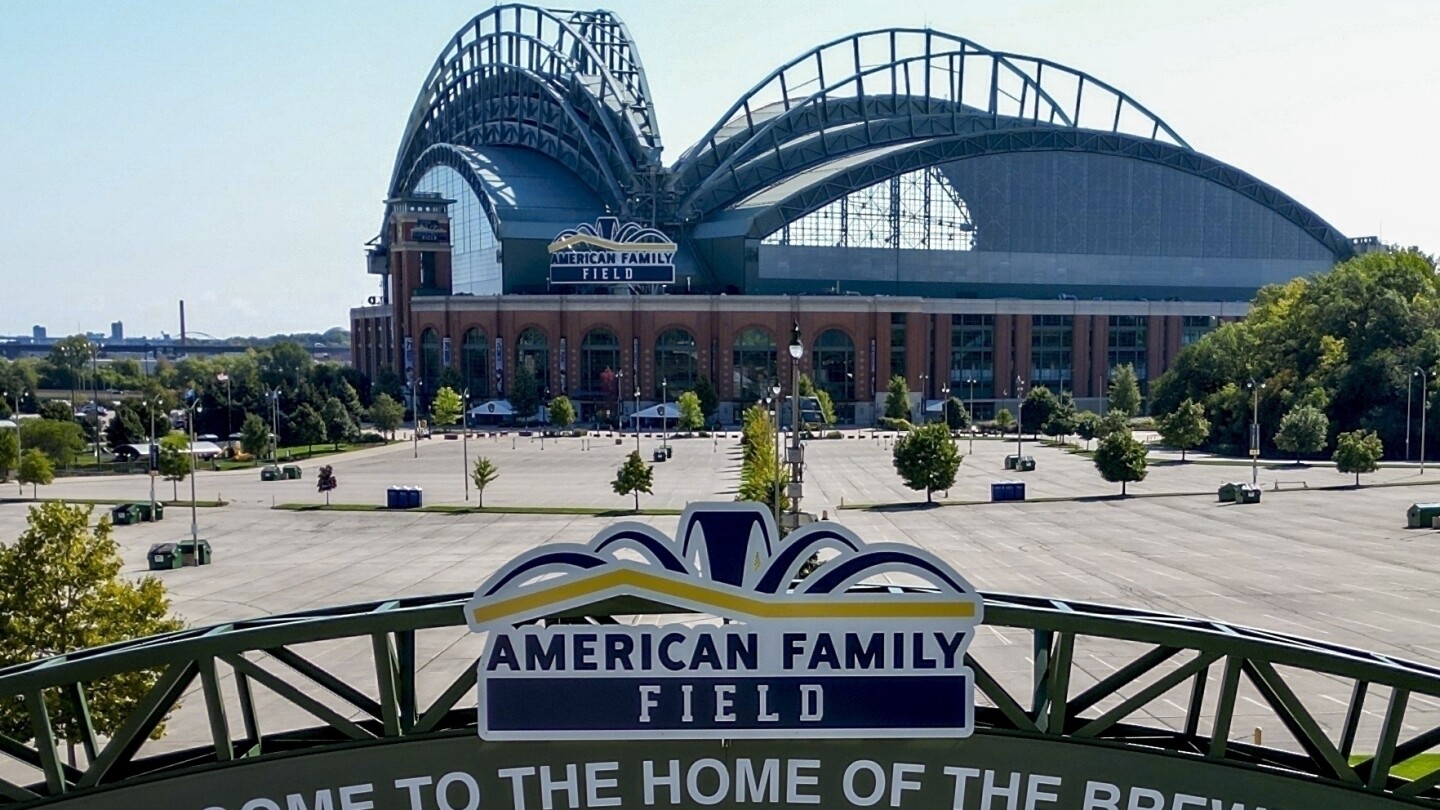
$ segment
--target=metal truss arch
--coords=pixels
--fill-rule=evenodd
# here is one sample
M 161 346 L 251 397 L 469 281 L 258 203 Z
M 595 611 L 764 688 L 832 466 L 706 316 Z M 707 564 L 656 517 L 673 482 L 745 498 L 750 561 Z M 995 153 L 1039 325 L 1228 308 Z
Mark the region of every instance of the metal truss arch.
M 1353 255 L 1353 247 L 1347 238 L 1317 214 L 1274 187 L 1241 170 L 1187 148 L 1121 134 L 1049 127 L 1045 128 L 997 131 L 980 127 L 973 133 L 928 140 L 880 150 L 863 160 L 856 160 L 830 173 L 819 172 L 816 180 L 765 204 L 753 206 L 745 231 L 746 237 L 759 239 L 856 190 L 920 168 L 972 158 L 1006 153 L 1063 151 L 1114 156 L 1151 163 L 1200 177 L 1262 205 L 1296 226 L 1341 260 Z M 816 159 L 808 168 L 820 167 L 824 162 Z M 735 210 L 746 210 L 744 203 Z
M 433 168 L 444 166 L 456 171 L 465 181 L 477 198 L 493 233 L 501 234 L 502 220 L 494 200 L 494 194 L 488 181 L 479 174 L 473 149 L 447 144 L 437 144 L 426 149 L 411 166 L 401 183 L 401 188 L 409 192 Z
M 1440 746 L 1440 724 L 1416 716 L 1413 706 L 1440 699 L 1440 669 L 1308 639 L 1171 614 L 1041 597 L 984 594 L 985 626 L 1011 637 L 1004 645 L 969 652 L 966 663 L 975 675 L 977 732 L 1086 746 L 1097 745 L 1209 763 L 1222 779 L 1229 768 L 1255 770 L 1335 788 L 1337 802 L 1348 795 L 1386 798 L 1399 806 L 1440 807 L 1440 768 L 1410 781 L 1392 774 L 1391 767 Z M 155 780 L 187 778 L 246 763 L 341 750 L 365 743 L 423 741 L 475 729 L 475 666 L 443 668 L 443 677 L 427 673 L 417 652 L 418 633 L 466 634 L 465 606 L 471 593 L 398 599 L 247 620 L 126 642 L 0 669 L 0 702 L 20 703 L 34 733 L 29 741 L 0 736 L 0 754 L 40 774 L 35 782 L 0 780 L 0 807 L 30 808 Z M 97 735 L 85 710 L 78 712 L 87 754 L 74 766 L 65 762 L 45 705 L 52 696 L 84 705 L 86 690 L 102 679 L 142 671 L 158 672 L 152 688 L 109 739 Z M 208 717 L 210 744 L 184 751 L 145 754 L 144 741 L 198 679 L 202 687 L 185 702 Z M 1233 720 L 1242 699 L 1267 709 L 1294 741 L 1284 747 L 1234 742 Z M 664 614 L 690 610 L 621 596 L 551 617 L 546 622 L 611 623 L 615 615 Z M 1338 727 L 1328 731 L 1316 720 L 1317 705 L 1294 686 L 1302 679 L 1317 676 L 1352 686 L 1348 709 Z M 358 646 L 370 651 L 366 677 L 343 679 L 299 645 L 327 643 L 351 661 Z M 281 732 L 254 697 L 261 688 L 289 711 L 312 715 L 321 725 Z M 1075 664 L 1100 651 L 1115 663 L 1112 672 L 1085 680 Z M 225 712 L 238 708 L 244 731 L 234 732 Z M 898 586 L 860 585 L 853 592 L 892 590 Z M 1156 718 L 1174 714 L 1170 707 L 1183 707 L 1174 724 Z M 1384 716 L 1378 729 L 1361 718 Z M 220 688 L 233 682 L 235 699 Z

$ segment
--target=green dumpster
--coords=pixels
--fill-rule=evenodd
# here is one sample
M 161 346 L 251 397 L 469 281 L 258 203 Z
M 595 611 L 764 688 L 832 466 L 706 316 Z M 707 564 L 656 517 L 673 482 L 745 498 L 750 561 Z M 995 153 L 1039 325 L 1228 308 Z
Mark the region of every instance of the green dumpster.
M 1032 471 L 1036 469 L 1036 462 L 1033 456 L 1026 455 L 1019 458 L 1016 468 L 1019 471 Z
M 1407 511 L 1407 528 L 1431 528 L 1436 517 L 1440 517 L 1440 503 L 1413 503 Z
M 135 504 L 121 504 L 112 508 L 111 512 L 112 522 L 115 525 L 132 525 L 139 519 L 139 515 L 135 508 Z
M 283 477 L 287 480 L 299 480 L 302 476 L 301 468 L 297 465 L 285 465 L 283 468 Z
M 162 570 L 175 569 L 181 567 L 181 558 L 174 543 L 152 544 L 147 555 L 150 570 Z
M 1004 466 L 1006 470 L 1014 470 L 1018 468 L 1020 457 L 1021 456 L 1012 454 L 1013 455 L 1007 455 L 1004 460 Z
M 652 454 L 652 458 L 653 462 L 665 462 L 667 457 L 664 450 L 660 448 L 656 448 Z
M 1242 484 L 1235 489 L 1234 499 L 1234 503 L 1241 504 L 1252 504 L 1261 502 L 1261 488 L 1248 484 Z
M 197 541 L 186 540 L 176 544 L 176 550 L 182 566 L 192 566 L 207 565 L 211 563 L 212 552 L 210 544 L 204 538 Z
M 1243 482 L 1227 482 L 1219 487 L 1217 495 L 1219 502 L 1230 503 L 1236 502 L 1236 491 L 1240 488 L 1247 485 Z
M 280 471 L 278 467 L 273 465 L 265 466 L 261 471 L 261 480 L 265 482 L 274 481 L 278 480 L 280 477 Z

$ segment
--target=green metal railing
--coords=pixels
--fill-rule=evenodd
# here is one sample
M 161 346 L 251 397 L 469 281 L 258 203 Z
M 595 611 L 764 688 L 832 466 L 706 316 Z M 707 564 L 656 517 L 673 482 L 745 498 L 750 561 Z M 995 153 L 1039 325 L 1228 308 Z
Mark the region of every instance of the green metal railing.
M 1440 697 L 1440 669 L 1346 648 L 1202 619 L 1044 598 L 986 594 L 985 626 L 1005 635 L 1028 635 L 1034 672 L 1022 684 L 1004 684 L 992 673 L 1013 665 L 1015 649 L 974 644 L 967 662 L 975 674 L 978 728 L 1083 744 L 1166 751 L 1220 767 L 1258 769 L 1440 809 L 1440 767 L 1406 780 L 1391 770 L 1440 744 L 1440 711 L 1421 719 L 1411 706 L 1414 696 Z M 22 701 L 31 740 L 0 734 L 0 753 L 40 773 L 33 785 L 0 779 L 0 806 L 21 808 L 64 795 L 188 773 L 197 768 L 340 746 L 356 740 L 420 738 L 474 725 L 475 666 L 443 684 L 426 682 L 425 693 L 438 695 L 426 704 L 418 703 L 417 632 L 441 628 L 463 631 L 466 593 L 401 599 L 263 618 L 152 637 L 0 669 L 0 703 Z M 108 739 L 97 733 L 86 704 L 89 684 L 137 670 L 158 673 L 154 685 Z M 198 679 L 211 743 L 191 750 L 139 755 L 141 747 Z M 1253 692 L 1297 745 L 1290 749 L 1233 740 L 1237 704 L 1244 688 Z M 300 644 L 368 641 L 373 681 L 350 682 L 296 651 Z M 1303 673 L 1319 674 L 1348 688 L 1350 696 L 1340 728 L 1326 732 L 1313 710 L 1317 697 L 1299 694 L 1291 683 Z M 266 733 L 254 694 L 259 685 L 319 723 L 300 730 Z M 677 612 L 665 606 L 621 598 L 551 619 L 562 622 L 612 622 L 611 616 Z M 1115 671 L 1080 689 L 1076 675 L 1077 650 L 1102 645 Z M 76 718 L 69 740 L 58 740 L 45 699 L 62 700 Z M 1184 696 L 1183 714 L 1172 728 L 1145 710 L 1177 691 Z M 221 679 L 233 676 L 243 734 L 233 735 Z M 1384 705 L 1378 733 L 1360 734 L 1368 704 Z M 84 754 L 71 766 L 61 749 L 72 744 Z M 1421 729 L 1401 739 L 1407 726 Z M 1212 680 L 1219 691 L 1206 696 Z

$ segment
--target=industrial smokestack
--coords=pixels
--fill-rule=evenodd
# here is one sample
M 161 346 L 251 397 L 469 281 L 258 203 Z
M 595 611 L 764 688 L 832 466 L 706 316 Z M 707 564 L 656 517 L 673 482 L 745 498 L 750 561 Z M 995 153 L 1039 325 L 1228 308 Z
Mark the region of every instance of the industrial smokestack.
M 187 343 L 186 331 L 185 308 L 185 303 L 182 298 L 179 302 L 180 334 L 180 342 L 182 347 L 185 347 Z

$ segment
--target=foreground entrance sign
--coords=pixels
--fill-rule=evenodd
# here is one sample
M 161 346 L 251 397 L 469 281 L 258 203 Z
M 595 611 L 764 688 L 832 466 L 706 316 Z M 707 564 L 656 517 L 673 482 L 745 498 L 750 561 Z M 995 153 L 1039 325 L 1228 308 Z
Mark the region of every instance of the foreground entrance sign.
M 635 223 L 621 223 L 616 217 L 601 217 L 593 224 L 586 223 L 561 232 L 548 246 L 550 257 L 550 283 L 556 285 L 583 284 L 673 284 L 675 280 L 674 258 L 678 247 L 661 231 Z
M 910 545 L 866 544 L 846 528 L 825 521 L 805 527 L 780 542 L 768 509 L 753 503 L 696 504 L 684 512 L 675 539 L 641 523 L 619 523 L 585 544 L 549 545 L 533 550 L 502 568 L 478 589 L 466 612 L 472 629 L 489 634 L 478 667 L 479 735 L 486 740 L 711 739 L 890 737 L 967 737 L 973 731 L 973 675 L 964 664 L 965 651 L 983 614 L 982 599 L 946 562 Z M 619 598 L 636 599 L 718 619 L 660 624 L 519 624 Z M 883 574 L 907 574 L 934 592 L 850 588 Z M 820 551 L 834 554 L 805 578 L 800 576 Z

